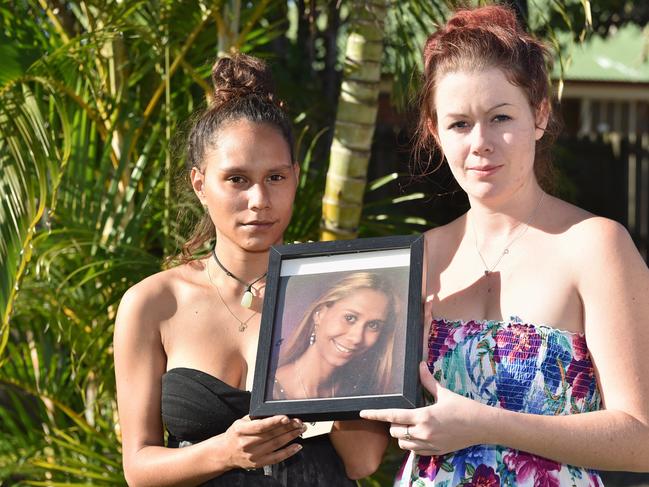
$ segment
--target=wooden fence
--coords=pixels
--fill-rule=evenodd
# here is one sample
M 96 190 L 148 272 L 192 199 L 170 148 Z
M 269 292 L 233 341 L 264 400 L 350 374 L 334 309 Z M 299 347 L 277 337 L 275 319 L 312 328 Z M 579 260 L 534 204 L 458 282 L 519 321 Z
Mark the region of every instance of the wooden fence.
M 609 87 L 593 84 L 567 90 L 567 97 L 562 103 L 563 117 L 566 123 L 564 135 L 597 145 L 603 142 L 609 145 L 613 156 L 607 187 L 602 188 L 602 200 L 615 200 L 611 214 L 604 215 L 614 218 L 624 224 L 632 236 L 645 261 L 649 261 L 649 91 L 636 87 L 614 90 Z M 609 150 L 604 150 L 604 154 L 593 154 L 594 158 L 605 157 Z M 594 161 L 582 160 L 586 167 Z
M 627 182 L 626 201 L 626 221 L 623 222 L 631 234 L 646 262 L 649 262 L 649 138 L 649 134 L 644 134 L 640 136 L 628 136 L 621 139 L 619 145 L 619 155 L 620 161 L 625 169 L 625 178 Z

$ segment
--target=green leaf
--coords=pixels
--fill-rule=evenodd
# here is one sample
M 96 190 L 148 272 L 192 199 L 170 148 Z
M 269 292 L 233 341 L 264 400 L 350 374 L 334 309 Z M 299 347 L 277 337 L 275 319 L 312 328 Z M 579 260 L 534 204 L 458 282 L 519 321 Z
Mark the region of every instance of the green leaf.
M 447 461 L 443 461 L 440 465 L 441 469 L 447 472 L 453 472 L 454 470 L 454 468 L 452 464 Z

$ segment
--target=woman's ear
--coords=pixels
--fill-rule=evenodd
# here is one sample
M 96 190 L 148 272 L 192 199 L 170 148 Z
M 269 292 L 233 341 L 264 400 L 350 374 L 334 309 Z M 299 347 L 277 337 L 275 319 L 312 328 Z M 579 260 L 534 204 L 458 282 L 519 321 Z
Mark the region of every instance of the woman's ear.
M 196 167 L 192 167 L 190 174 L 190 179 L 192 187 L 195 193 L 204 207 L 207 203 L 206 198 L 204 193 L 205 181 L 205 177 L 204 173 L 200 169 Z
M 315 310 L 313 314 L 313 323 L 317 326 L 320 322 L 321 316 L 320 318 L 322 306 L 318 306 Z
M 296 182 L 299 182 L 300 170 L 301 170 L 300 165 L 299 163 L 295 162 L 293 164 L 293 168 L 295 176 Z
M 549 100 L 544 99 L 536 110 L 535 113 L 535 140 L 540 140 L 543 136 L 547 127 L 551 108 Z
M 435 122 L 430 118 L 429 117 L 426 121 L 426 126 L 429 133 L 433 138 L 435 142 L 438 147 L 440 146 L 437 128 Z
M 312 317 L 313 315 L 313 321 L 315 325 L 317 325 L 322 322 L 323 319 L 327 312 L 329 305 L 326 303 L 322 304 L 320 304 L 314 311 Z

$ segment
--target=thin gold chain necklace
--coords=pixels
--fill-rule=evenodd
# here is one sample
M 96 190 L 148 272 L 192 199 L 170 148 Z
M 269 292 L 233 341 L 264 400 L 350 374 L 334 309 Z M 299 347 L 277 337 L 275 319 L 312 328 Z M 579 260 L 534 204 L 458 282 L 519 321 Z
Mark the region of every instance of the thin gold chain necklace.
M 506 245 L 496 261 L 492 266 L 489 266 L 483 256 L 479 249 L 477 238 L 477 234 L 473 220 L 471 218 L 471 224 L 474 236 L 474 243 L 476 251 L 482 262 L 484 267 L 484 275 L 488 277 L 497 267 L 505 255 L 509 254 L 509 250 L 512 245 L 526 233 L 534 219 L 540 207 L 546 193 L 542 192 L 536 206 L 530 215 L 521 231 L 518 232 Z M 514 226 L 513 230 L 517 229 L 522 224 L 522 220 Z
M 310 397 L 304 384 L 300 370 L 296 363 L 294 363 L 294 367 L 298 380 L 306 398 Z M 330 397 L 335 397 L 335 390 L 333 382 L 331 382 L 331 393 Z M 316 390 L 316 395 L 317 393 L 317 388 Z
M 230 308 L 223 297 L 217 284 L 212 280 L 209 268 L 209 259 L 206 263 L 206 269 L 209 281 L 216 290 L 219 297 L 221 301 L 227 310 L 230 314 L 239 324 L 238 331 L 241 332 L 245 332 L 248 326 L 248 322 L 258 313 L 256 311 L 246 319 L 243 321 L 237 317 L 233 311 Z

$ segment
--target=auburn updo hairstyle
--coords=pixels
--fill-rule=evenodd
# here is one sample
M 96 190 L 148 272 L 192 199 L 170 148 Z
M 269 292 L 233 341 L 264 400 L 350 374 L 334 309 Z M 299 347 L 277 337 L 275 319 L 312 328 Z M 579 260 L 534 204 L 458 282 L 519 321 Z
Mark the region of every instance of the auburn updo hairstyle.
M 294 149 L 294 140 L 290 121 L 282 103 L 276 98 L 270 69 L 264 61 L 255 57 L 239 53 L 218 59 L 213 67 L 211 76 L 214 90 L 206 108 L 195 117 L 186 141 L 186 169 L 188 173 L 194 168 L 205 171 L 205 156 L 208 149 L 218 143 L 219 132 L 227 125 L 243 119 L 253 122 L 268 124 L 276 128 L 284 138 L 289 148 L 291 160 L 295 164 Z M 206 211 L 194 228 L 188 240 L 183 244 L 180 254 L 174 260 L 184 263 L 193 260 L 196 252 L 203 247 L 205 243 L 214 240 L 216 236 L 214 225 L 209 215 Z
M 435 141 L 429 130 L 438 130 L 435 102 L 435 95 L 438 82 L 445 74 L 458 71 L 474 72 L 492 68 L 499 68 L 512 84 L 521 88 L 527 97 L 533 111 L 548 109 L 549 121 L 544 135 L 536 144 L 534 167 L 537 180 L 547 190 L 552 184 L 552 170 L 550 162 L 550 149 L 556 137 L 557 123 L 552 111 L 550 82 L 548 74 L 551 64 L 551 57 L 547 48 L 539 41 L 530 35 L 521 27 L 513 10 L 500 4 L 477 8 L 457 10 L 448 22 L 428 37 L 423 50 L 423 62 L 422 87 L 419 99 L 420 114 L 416 131 L 415 154 L 420 161 L 422 152 L 432 153 L 436 147 Z

